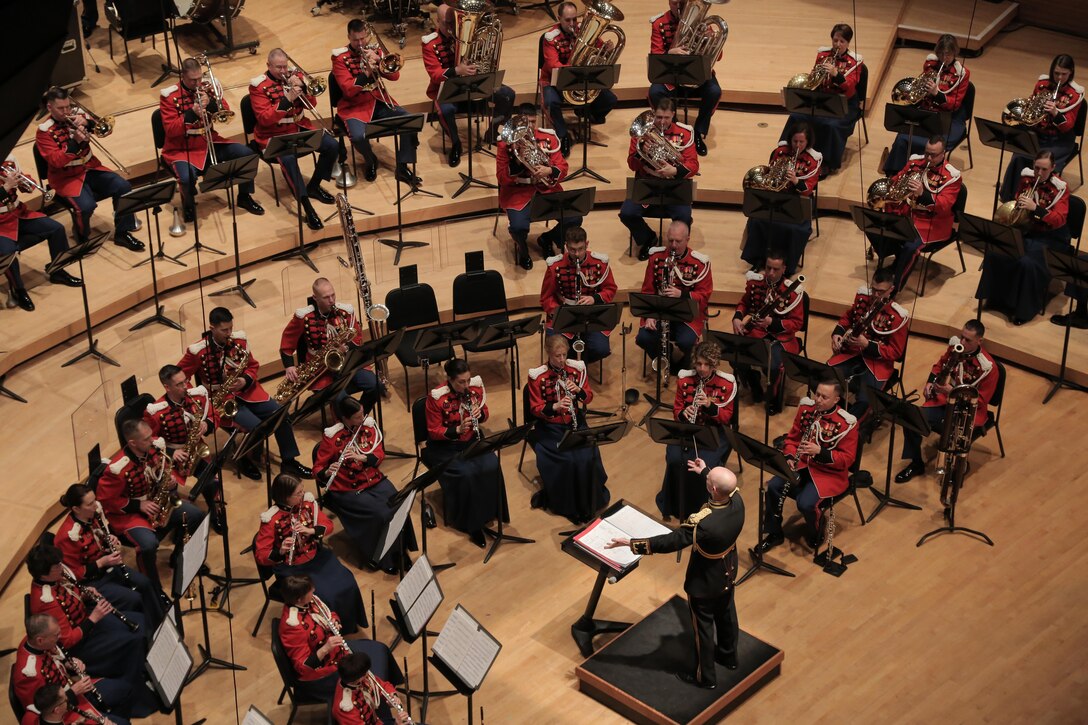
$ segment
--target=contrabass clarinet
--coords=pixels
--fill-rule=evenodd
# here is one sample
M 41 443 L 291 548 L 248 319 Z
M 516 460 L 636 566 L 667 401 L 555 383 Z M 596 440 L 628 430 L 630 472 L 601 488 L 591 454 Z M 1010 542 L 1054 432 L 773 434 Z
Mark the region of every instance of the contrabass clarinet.
M 661 386 L 666 387 L 669 381 L 671 362 L 670 322 L 666 320 L 660 320 L 658 326 L 660 335 L 661 347 L 659 357 L 651 363 L 655 370 L 660 371 Z M 675 251 L 670 251 L 664 267 L 663 274 L 658 289 L 658 294 L 662 295 L 673 286 L 672 281 L 678 257 Z

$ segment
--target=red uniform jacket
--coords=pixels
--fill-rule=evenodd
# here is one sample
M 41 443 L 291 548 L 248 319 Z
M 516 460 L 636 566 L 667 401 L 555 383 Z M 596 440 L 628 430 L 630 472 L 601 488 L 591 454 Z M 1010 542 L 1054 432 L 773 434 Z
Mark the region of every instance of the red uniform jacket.
M 310 610 L 284 605 L 279 630 L 279 634 L 284 650 L 302 681 L 315 681 L 337 672 L 336 664 L 346 652 L 343 648 L 332 648 L 324 658 L 319 660 L 316 655 L 317 651 L 331 635 L 312 615 Z M 330 613 L 339 628 L 339 616 L 334 612 Z
M 139 504 L 148 497 L 152 486 L 145 473 L 145 468 L 149 468 L 156 472 L 160 470 L 166 451 L 165 441 L 159 437 L 153 439 L 153 445 L 145 459 L 138 460 L 131 457 L 127 446 L 115 454 L 100 480 L 97 489 L 98 498 L 107 516 L 110 526 L 123 534 L 133 528 L 152 528 L 148 518 L 140 511 Z M 171 475 L 175 483 L 182 484 L 175 467 Z
M 543 34 L 543 56 L 544 62 L 540 71 L 540 85 L 545 86 L 551 86 L 553 69 L 569 66 L 570 58 L 575 48 L 576 35 L 568 35 L 556 24 Z
M 301 96 L 292 103 L 286 99 L 283 82 L 272 78 L 267 72 L 250 80 L 249 93 L 252 109 L 256 118 L 256 125 L 254 131 L 254 139 L 260 147 L 264 148 L 272 137 L 300 132 L 315 128 L 312 122 L 305 114 L 305 109 Z M 316 108 L 316 97 L 305 93 L 303 95 L 312 108 Z M 302 79 L 302 74 L 299 70 L 295 75 Z
M 873 318 L 864 333 L 869 340 L 869 345 L 864 349 L 850 348 L 833 355 L 828 361 L 827 365 L 839 365 L 861 354 L 868 370 L 882 383 L 888 380 L 896 363 L 904 353 L 909 333 L 909 312 L 895 301 L 889 301 Z M 832 335 L 844 335 L 867 313 L 873 303 L 874 298 L 868 286 L 861 286 L 857 291 L 853 304 L 840 318 Z
M 186 395 L 182 402 L 176 404 L 169 400 L 165 394 L 146 407 L 143 418 L 151 428 L 154 436 L 163 438 L 171 449 L 184 447 L 188 438 L 188 428 L 192 421 L 202 419 L 209 425 L 207 434 L 211 434 L 219 423 L 219 416 L 209 402 L 207 389 L 201 385 L 187 390 Z
M 561 371 L 547 364 L 528 370 L 529 408 L 533 416 L 548 423 L 571 425 L 571 414 L 567 412 L 557 413 L 555 407 L 561 397 L 566 397 L 565 386 L 557 387 L 562 373 L 582 389 L 576 398 L 582 405 L 588 405 L 593 398 L 584 362 L 569 358 Z M 564 390 L 561 394 L 560 387 Z
M 981 426 L 986 422 L 989 402 L 995 393 L 998 382 L 998 372 L 993 358 L 981 345 L 976 353 L 963 360 L 953 368 L 947 382 L 954 387 L 962 385 L 969 385 L 976 388 L 979 393 L 974 425 Z M 952 348 L 959 343 L 959 338 L 955 335 L 949 339 L 949 346 L 938 361 L 933 365 L 929 378 L 929 383 L 936 380 L 949 357 L 953 354 Z M 939 394 L 932 400 L 926 400 L 924 407 L 943 406 L 947 404 L 947 395 Z
M 189 346 L 178 365 L 191 379 L 195 376 L 197 383 L 212 391 L 223 381 L 225 366 L 239 364 L 245 356 L 245 367 L 242 376 L 246 383 L 240 392 L 227 397 L 237 397 L 243 401 L 255 403 L 267 401 L 271 398 L 258 381 L 259 363 L 249 349 L 245 333 L 241 331 L 234 331 L 227 347 L 220 346 L 211 339 L 210 333 L 204 333 L 202 340 Z
M 294 512 L 274 505 L 260 515 L 261 524 L 255 542 L 257 560 L 264 566 L 275 566 L 286 562 L 286 556 L 279 551 L 284 541 L 292 536 L 292 517 L 301 521 L 303 525 L 315 529 L 315 536 L 300 535 L 294 551 L 292 566 L 305 564 L 315 557 L 319 549 L 321 538 L 332 533 L 334 529 L 333 523 L 324 513 L 311 493 L 305 492 L 303 504 Z
M 911 155 L 907 165 L 891 178 L 893 183 L 905 175 L 913 171 L 923 172 L 923 191 L 913 209 L 906 203 L 890 203 L 885 206 L 885 211 L 910 217 L 923 243 L 943 241 L 949 238 L 953 231 L 954 215 L 953 208 L 962 187 L 959 170 L 947 162 L 936 168 L 929 168 L 923 155 Z
M 923 109 L 936 112 L 943 111 L 955 112 L 959 110 L 963 102 L 969 84 L 970 72 L 957 60 L 950 66 L 945 66 L 941 69 L 941 64 L 936 55 L 929 53 L 923 66 L 923 73 L 935 73 L 940 69 L 940 75 L 937 79 L 938 93 L 934 96 L 926 95 L 919 105 Z
M 1042 232 L 1059 229 L 1067 224 L 1069 201 L 1067 182 L 1052 173 L 1046 182 L 1041 182 L 1035 187 L 1034 200 L 1038 205 L 1031 217 L 1031 231 Z M 1020 179 L 1014 199 L 1031 192 L 1032 186 L 1036 184 L 1034 169 L 1029 167 L 1022 170 Z
M 562 305 L 574 304 L 580 294 L 592 296 L 597 304 L 607 304 L 612 302 L 618 289 L 606 254 L 589 251 L 579 270 L 577 266 L 567 254 L 554 255 L 546 260 L 548 267 L 544 275 L 541 292 L 541 305 L 547 317 L 547 325 L 550 330 L 556 313 Z
M 82 522 L 69 512 L 64 518 L 54 537 L 54 545 L 62 551 L 64 563 L 80 581 L 97 578 L 100 573 L 96 561 L 108 554 L 96 535 L 97 526 Z M 97 507 L 101 510 L 101 504 L 96 502 Z M 103 532 L 98 532 L 98 535 L 108 535 Z
M 1073 80 L 1061 86 L 1055 101 L 1059 113 L 1053 117 L 1044 113 L 1041 122 L 1032 127 L 1042 138 L 1044 142 L 1057 136 L 1071 133 L 1076 123 L 1078 114 L 1082 112 L 1084 96 L 1084 87 Z M 1031 94 L 1046 92 L 1049 97 L 1053 95 L 1054 85 L 1050 80 L 1048 75 L 1041 75 Z
M 858 435 L 855 416 L 838 406 L 822 413 L 817 411 L 815 403 L 811 398 L 806 397 L 801 400 L 793 425 L 786 438 L 783 449 L 785 456 L 797 458 L 795 465 L 797 471 L 808 468 L 820 498 L 826 498 L 835 496 L 846 490 L 848 484 L 849 468 L 856 458 Z M 809 438 L 819 444 L 822 450 L 813 457 L 798 457 L 797 450 L 805 431 L 810 429 L 815 424 L 819 426 L 815 438 Z
M 297 309 L 281 335 L 280 354 L 284 367 L 303 363 L 309 355 L 325 346 L 328 342 L 330 326 L 343 329 L 351 325 L 357 331 L 352 341 L 356 345 L 362 344 L 362 332 L 360 322 L 356 319 L 353 305 L 337 302 L 328 315 L 323 315 L 313 304 Z M 334 373 L 325 370 L 310 387 L 315 391 L 322 390 L 335 379 Z
M 699 162 L 696 150 L 694 146 L 694 131 L 691 126 L 674 121 L 668 129 L 662 134 L 679 153 L 683 163 L 677 167 L 677 174 L 675 178 L 693 178 L 699 171 Z M 646 177 L 651 175 L 647 173 L 648 166 L 638 154 L 639 137 L 632 137 L 629 144 L 628 165 L 631 170 L 635 172 L 636 177 Z
M 82 191 L 86 170 L 109 170 L 95 157 L 88 141 L 78 142 L 71 135 L 68 124 L 59 124 L 51 117 L 38 126 L 35 143 L 48 168 L 47 178 L 49 183 L 60 197 L 74 197 L 79 195 Z
M 42 687 L 48 684 L 60 684 L 66 691 L 68 687 L 68 679 L 62 666 L 53 654 L 30 649 L 25 636 L 18 647 L 16 660 L 11 669 L 11 680 L 17 700 L 25 707 L 32 707 L 35 693 Z M 87 712 L 97 712 L 82 695 L 72 695 L 76 700 L 78 707 Z
M 665 54 L 671 49 L 680 19 L 669 10 L 651 18 L 650 54 L 657 55 Z M 671 84 L 665 84 L 670 91 L 676 87 Z M 717 60 L 723 57 L 720 53 Z M 715 75 L 712 67 L 711 74 Z
M 426 399 L 425 407 L 428 436 L 430 440 L 441 441 L 469 441 L 476 437 L 472 429 L 468 428 L 459 434 L 456 429 L 463 420 L 461 407 L 462 397 L 456 394 L 447 384 L 433 389 Z M 466 405 L 471 401 L 473 405 L 482 405 L 479 421 L 480 426 L 488 419 L 489 413 L 486 403 L 486 394 L 481 376 L 471 377 L 466 396 Z
M 683 256 L 676 260 L 668 284 L 680 289 L 682 298 L 690 298 L 695 300 L 698 312 L 696 318 L 685 324 L 694 331 L 697 336 L 701 336 L 706 317 L 709 299 L 713 291 L 713 287 L 710 260 L 707 255 L 693 250 L 689 247 Z M 641 292 L 648 294 L 658 294 L 664 287 L 664 279 L 669 263 L 669 250 L 665 247 L 652 247 L 650 252 Z M 646 323 L 644 319 L 641 323 L 644 327 Z
M 342 97 L 337 107 L 337 113 L 343 120 L 356 119 L 366 123 L 372 120 L 376 101 L 381 100 L 390 106 L 397 106 L 396 101 L 387 93 L 383 94 L 380 89 L 364 90 L 363 86 L 373 81 L 371 76 L 364 75 L 362 57 L 346 46 L 332 50 L 332 68 L 334 79 L 341 89 Z M 391 73 L 381 73 L 382 78 L 391 82 L 399 80 L 400 72 Z
M 499 185 L 499 206 L 504 210 L 512 209 L 519 210 L 524 209 L 535 193 L 551 193 L 563 190 L 559 182 L 565 178 L 568 172 L 568 162 L 562 155 L 560 142 L 553 130 L 536 128 L 535 133 L 538 145 L 548 156 L 554 182 L 551 186 L 541 188 L 534 183 L 529 173 L 513 154 L 506 143 L 501 141 L 497 144 L 496 161 L 496 172 Z
M 32 614 L 47 614 L 53 617 L 60 627 L 59 645 L 68 650 L 80 643 L 86 634 L 94 627 L 94 623 L 88 617 L 89 612 L 77 588 L 63 576 L 58 582 L 50 583 L 33 580 L 30 591 L 30 610 Z
M 77 706 L 80 713 L 70 710 L 64 714 L 61 722 L 65 725 L 96 725 L 104 721 L 89 719 L 85 714 L 94 714 L 100 717 L 105 717 L 101 713 L 88 703 L 88 707 Z M 40 715 L 31 704 L 27 709 L 22 718 L 19 725 L 48 725 L 46 721 L 42 719 Z
M 703 391 L 712 403 L 697 409 L 695 424 L 725 426 L 732 420 L 734 409 L 734 400 L 737 388 L 734 376 L 720 371 L 715 371 L 703 384 Z M 686 369 L 680 371 L 677 377 L 677 384 L 673 410 L 675 420 L 682 422 L 689 422 L 685 411 L 693 403 L 700 378 L 695 371 Z
M 798 182 L 794 190 L 802 196 L 811 197 L 817 188 L 819 177 L 819 170 L 822 163 L 822 154 L 814 149 L 808 148 L 796 155 L 795 172 L 798 178 Z M 780 141 L 777 147 L 770 155 L 769 163 L 773 164 L 783 158 L 792 159 L 794 154 L 787 141 Z
M 320 481 L 326 478 L 329 468 L 337 462 L 344 450 L 354 438 L 358 451 L 367 455 L 366 462 L 345 458 L 331 481 L 325 483 L 329 491 L 361 491 L 371 487 L 381 481 L 384 476 L 379 467 L 385 456 L 381 432 L 373 418 L 368 416 L 364 420 L 356 436 L 356 430 L 345 427 L 342 423 L 326 428 L 314 458 L 314 468 L 315 476 Z
M 194 93 L 181 84 L 174 84 L 162 90 L 159 102 L 159 107 L 165 133 L 165 142 L 161 152 L 162 158 L 170 165 L 180 162 L 188 162 L 199 169 L 204 169 L 207 158 L 207 141 L 202 118 L 193 108 Z M 209 115 L 214 112 L 220 110 L 215 99 L 211 97 L 207 108 Z M 213 130 L 212 136 L 214 143 L 229 143 L 229 140 Z M 229 110 L 224 97 L 223 110 Z
M 863 63 L 863 57 L 852 50 L 848 50 L 835 61 L 839 74 L 826 80 L 817 90 L 844 95 L 848 99 L 853 98 L 856 93 L 856 88 L 860 78 L 860 68 Z M 833 49 L 829 47 L 820 47 L 813 66 L 818 65 L 833 57 Z
M 776 287 L 779 297 L 771 313 L 772 322 L 767 331 L 755 326 L 746 335 L 758 339 L 770 336 L 779 341 L 786 352 L 797 354 L 800 350 L 800 342 L 795 336 L 804 324 L 801 285 L 794 286 L 787 297 L 784 293 L 787 280 L 784 276 Z M 763 274 L 749 271 L 746 275 L 746 284 L 745 291 L 734 312 L 734 319 L 743 319 L 748 313 L 757 314 L 763 305 L 769 288 Z
M 332 720 L 335 725 L 380 725 L 381 721 L 376 712 L 385 701 L 384 697 L 365 682 L 357 688 L 346 687 L 338 680 L 332 703 Z M 395 694 L 396 690 L 392 684 L 370 673 L 374 682 L 388 693 Z
M 455 57 L 456 39 L 446 36 L 439 32 L 434 32 L 421 38 L 423 63 L 429 78 L 429 82 L 426 92 L 427 97 L 433 101 L 437 98 L 441 84 L 447 79 L 455 77 Z
M 14 241 L 18 239 L 18 228 L 20 219 L 31 219 L 40 218 L 45 215 L 31 210 L 18 199 L 18 189 L 6 190 L 0 185 L 0 237 L 4 237 Z M 9 156 L 5 163 L 11 162 L 17 172 L 21 172 L 21 168 L 13 156 Z

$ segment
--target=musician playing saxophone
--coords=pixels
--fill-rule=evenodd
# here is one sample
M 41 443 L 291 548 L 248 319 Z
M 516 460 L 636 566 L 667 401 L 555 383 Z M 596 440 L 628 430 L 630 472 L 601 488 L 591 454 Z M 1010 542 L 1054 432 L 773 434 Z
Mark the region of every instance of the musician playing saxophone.
M 647 163 L 640 149 L 646 154 L 649 140 L 636 136 L 631 137 L 627 162 L 637 179 L 648 177 L 670 179 L 692 178 L 699 172 L 699 160 L 693 143 L 694 133 L 692 127 L 675 121 L 676 103 L 673 98 L 663 97 L 654 106 L 654 127 L 675 150 L 680 160 L 676 165 L 667 164 L 660 170 Z M 684 222 L 690 229 L 692 222 L 692 209 L 690 205 L 641 205 L 625 199 L 619 213 L 619 218 L 629 231 L 639 247 L 639 260 L 648 260 L 650 247 L 657 246 L 661 241 L 643 218 L 647 215 Z
M 768 484 L 765 498 L 764 517 L 766 537 L 755 547 L 758 552 L 765 553 L 783 542 L 783 502 L 786 495 L 796 500 L 798 509 L 804 517 L 804 540 L 814 550 L 822 540 L 824 529 L 824 509 L 829 499 L 846 490 L 850 468 L 854 462 L 858 443 L 857 419 L 840 406 L 844 392 L 836 380 L 830 379 L 817 384 L 812 398 L 806 397 L 801 400 L 792 426 L 786 437 L 783 451 L 797 474 L 799 485 L 786 487 L 786 480 L 776 475 Z
M 547 261 L 548 267 L 543 277 L 540 298 L 541 306 L 547 317 L 546 336 L 557 335 L 553 328 L 554 319 L 560 307 L 567 305 L 611 304 L 618 290 L 607 254 L 588 250 L 588 235 L 582 226 L 571 226 L 566 229 L 565 253 L 549 257 Z M 585 347 L 579 357 L 582 362 L 593 363 L 610 355 L 609 335 L 611 330 L 578 333 L 577 340 Z M 575 339 L 575 334 L 568 332 L 562 334 L 570 341 Z
M 974 440 L 987 432 L 988 404 L 997 389 L 999 375 L 994 358 L 983 346 L 985 327 L 981 321 L 972 319 L 965 322 L 959 335 L 950 338 L 948 348 L 932 368 L 923 392 L 925 400 L 923 414 L 930 426 L 931 431 L 942 431 L 949 393 L 958 386 L 968 385 L 977 389 L 979 394 L 974 423 Z M 925 473 L 925 463 L 922 456 L 922 441 L 920 435 L 904 427 L 904 440 L 901 457 L 910 461 L 895 477 L 896 483 L 904 483 Z M 962 345 L 963 353 L 956 353 L 954 349 L 958 345 Z M 946 371 L 947 377 L 941 378 Z
M 399 685 L 404 679 L 388 648 L 383 643 L 364 639 L 347 639 L 342 635 L 347 631 L 341 625 L 340 613 L 332 602 L 322 599 L 315 588 L 315 581 L 307 574 L 292 574 L 283 579 L 282 592 L 284 603 L 278 629 L 278 638 L 299 679 L 297 687 L 300 691 L 323 702 L 331 701 L 338 682 L 337 664 L 346 654 L 359 653 L 369 656 L 375 675 Z
M 433 101 L 444 131 L 449 139 L 448 161 L 449 167 L 456 167 L 461 163 L 462 147 L 456 124 L 456 114 L 466 112 L 469 103 L 439 103 L 437 99 L 442 82 L 456 76 L 473 76 L 483 72 L 474 65 L 463 61 L 457 62 L 456 10 L 443 3 L 436 11 L 436 32 L 421 37 L 423 62 L 429 78 L 427 97 Z M 515 93 L 508 85 L 500 85 L 492 95 L 493 111 L 493 121 L 488 133 L 493 135 L 510 116 L 515 100 Z
M 673 221 L 668 227 L 665 246 L 651 248 L 641 290 L 644 294 L 658 294 L 672 298 L 690 298 L 696 302 L 696 317 L 688 322 L 669 324 L 669 338 L 681 351 L 681 364 L 687 361 L 695 344 L 702 335 L 713 285 L 709 255 L 690 249 L 689 227 L 682 221 Z M 635 342 L 653 360 L 661 355 L 662 346 L 659 320 L 646 318 L 642 320 Z
M 389 722 L 399 725 L 408 725 L 411 721 L 403 705 L 401 711 L 391 711 L 388 699 L 399 699 L 394 684 L 371 673 L 371 660 L 366 654 L 353 652 L 340 658 L 337 664 L 338 679 L 331 706 L 332 723 L 336 725 L 378 725 Z M 378 687 L 385 693 L 379 692 Z

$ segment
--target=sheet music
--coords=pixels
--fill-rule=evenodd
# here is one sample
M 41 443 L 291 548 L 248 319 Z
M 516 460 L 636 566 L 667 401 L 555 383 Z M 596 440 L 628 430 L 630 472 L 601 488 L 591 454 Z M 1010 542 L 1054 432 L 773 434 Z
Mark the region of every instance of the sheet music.
M 411 636 L 418 636 L 443 600 L 443 593 L 426 556 L 420 556 L 395 591 L 395 598 L 404 615 L 405 622 Z
M 671 530 L 659 522 L 630 505 L 626 505 L 604 520 L 625 532 L 627 538 L 648 538 L 659 535 L 671 533 Z
M 451 614 L 433 646 L 433 654 L 443 660 L 465 684 L 474 690 L 478 689 L 500 650 L 502 645 L 484 629 L 462 606 L 458 605 Z
M 410 513 L 413 504 L 416 499 L 417 491 L 412 491 L 410 495 L 404 500 L 395 512 L 393 517 L 387 525 L 382 534 L 382 546 L 379 555 L 375 557 L 377 561 L 382 561 L 395 544 L 400 533 L 403 529 Z
M 146 663 L 153 681 L 164 704 L 171 706 L 175 701 L 183 686 L 191 668 L 193 660 L 172 622 L 167 618 L 160 626 L 155 635 L 147 656 Z
M 429 583 L 406 614 L 407 621 L 411 635 L 415 636 L 421 633 L 443 600 L 443 594 L 436 579 L 431 579 Z
M 429 581 L 435 577 L 426 555 L 421 555 L 406 574 L 404 578 L 395 589 L 396 596 L 406 609 L 411 607 L 427 585 Z
M 274 725 L 273 721 L 266 716 L 254 706 L 250 705 L 249 709 L 242 721 L 242 725 Z
M 184 547 L 182 556 L 183 568 L 181 574 L 181 580 L 178 584 L 178 590 L 174 592 L 175 598 L 187 589 L 189 585 L 196 577 L 206 558 L 210 527 L 210 516 L 206 516 Z
M 626 569 L 639 560 L 642 556 L 632 552 L 629 547 L 619 547 L 607 550 L 605 546 L 614 538 L 630 538 L 627 532 L 614 525 L 607 520 L 599 520 L 574 538 L 576 544 L 616 570 Z

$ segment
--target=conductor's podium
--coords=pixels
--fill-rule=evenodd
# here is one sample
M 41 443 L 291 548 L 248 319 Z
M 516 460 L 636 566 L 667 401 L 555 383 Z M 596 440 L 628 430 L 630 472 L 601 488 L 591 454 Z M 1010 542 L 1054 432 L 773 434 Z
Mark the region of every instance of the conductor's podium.
M 580 690 L 635 723 L 670 724 L 689 723 L 693 725 L 717 722 L 777 675 L 784 657 L 783 651 L 744 632 L 740 632 L 738 652 L 738 669 L 733 670 L 717 665 L 717 689 L 709 690 L 686 684 L 676 678 L 676 672 L 690 672 L 694 665 L 694 637 L 687 603 L 681 596 L 674 596 L 651 614 L 622 633 L 583 662 L 576 670 Z

